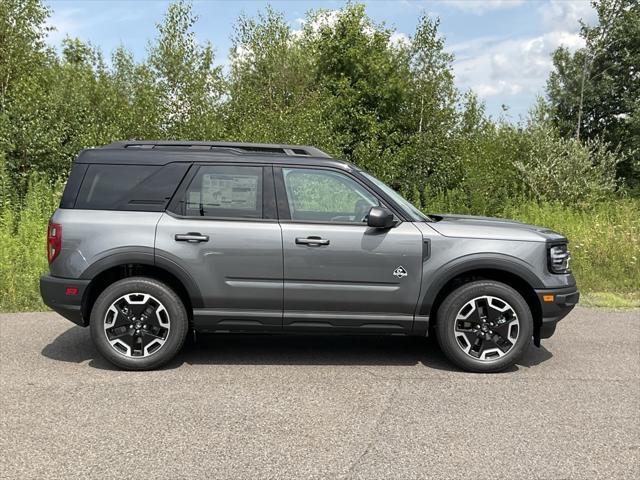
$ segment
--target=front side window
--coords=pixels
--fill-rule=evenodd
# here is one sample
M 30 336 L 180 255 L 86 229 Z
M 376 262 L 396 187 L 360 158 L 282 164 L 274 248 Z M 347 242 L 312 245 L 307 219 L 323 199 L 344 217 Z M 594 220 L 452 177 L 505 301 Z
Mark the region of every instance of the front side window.
M 188 216 L 200 216 L 224 218 L 262 218 L 263 214 L 262 189 L 263 179 L 263 167 L 243 166 L 201 166 L 193 178 L 186 192 L 184 202 L 184 214 Z
M 378 200 L 360 184 L 344 174 L 332 171 L 319 169 L 291 168 L 282 168 L 291 219 L 295 221 L 308 221 L 334 223 L 352 223 L 361 224 L 366 221 L 366 217 L 371 207 L 379 205 Z

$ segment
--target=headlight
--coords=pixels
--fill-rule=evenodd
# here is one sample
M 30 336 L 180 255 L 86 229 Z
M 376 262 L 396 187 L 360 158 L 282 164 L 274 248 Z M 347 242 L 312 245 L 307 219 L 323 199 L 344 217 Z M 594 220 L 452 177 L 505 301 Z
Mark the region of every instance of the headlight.
M 557 274 L 566 274 L 571 272 L 569 265 L 571 257 L 566 244 L 549 247 L 548 252 L 548 260 L 549 272 Z

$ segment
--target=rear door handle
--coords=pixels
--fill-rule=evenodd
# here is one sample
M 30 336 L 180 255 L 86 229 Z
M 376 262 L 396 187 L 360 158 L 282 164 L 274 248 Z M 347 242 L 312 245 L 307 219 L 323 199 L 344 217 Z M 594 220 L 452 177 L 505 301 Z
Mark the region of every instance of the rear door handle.
M 322 239 L 321 237 L 315 236 L 310 236 L 305 238 L 303 237 L 296 237 L 295 242 L 296 244 L 314 246 L 330 245 L 330 240 L 326 239 Z
M 209 235 L 203 235 L 198 232 L 191 232 L 184 234 L 175 234 L 175 241 L 183 241 L 192 243 L 209 242 Z

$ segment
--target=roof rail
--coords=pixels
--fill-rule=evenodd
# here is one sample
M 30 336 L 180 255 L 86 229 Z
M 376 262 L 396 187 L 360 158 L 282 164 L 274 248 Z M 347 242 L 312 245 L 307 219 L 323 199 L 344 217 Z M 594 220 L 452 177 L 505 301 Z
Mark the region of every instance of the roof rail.
M 315 157 L 332 158 L 330 155 L 312 146 L 277 144 L 247 143 L 210 141 L 163 141 L 141 140 L 127 140 L 112 143 L 101 147 L 107 149 L 152 149 L 175 148 L 181 148 L 197 150 L 208 150 L 216 148 L 221 148 L 234 150 L 240 153 L 267 154 L 278 154 L 290 156 L 306 156 Z

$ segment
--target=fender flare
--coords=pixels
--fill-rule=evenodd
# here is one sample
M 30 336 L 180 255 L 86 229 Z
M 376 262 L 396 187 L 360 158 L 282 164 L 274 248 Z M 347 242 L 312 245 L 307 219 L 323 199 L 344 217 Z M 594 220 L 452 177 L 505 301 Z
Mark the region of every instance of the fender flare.
M 469 255 L 453 260 L 439 268 L 431 277 L 430 281 L 422 297 L 418 303 L 420 316 L 429 316 L 432 307 L 437 296 L 445 285 L 456 277 L 469 271 L 486 269 L 502 271 L 516 276 L 522 279 L 533 289 L 544 288 L 543 282 L 532 270 L 531 266 L 519 258 L 504 254 L 494 253 L 482 253 Z
M 184 287 L 189 297 L 193 308 L 202 308 L 203 304 L 203 299 L 199 287 L 191 275 L 183 268 L 175 262 L 165 257 L 157 255 L 152 247 L 138 247 L 133 249 L 126 247 L 113 250 L 105 256 L 96 261 L 83 271 L 79 278 L 90 280 L 111 268 L 128 264 L 138 264 L 156 267 L 166 271 L 178 279 Z

